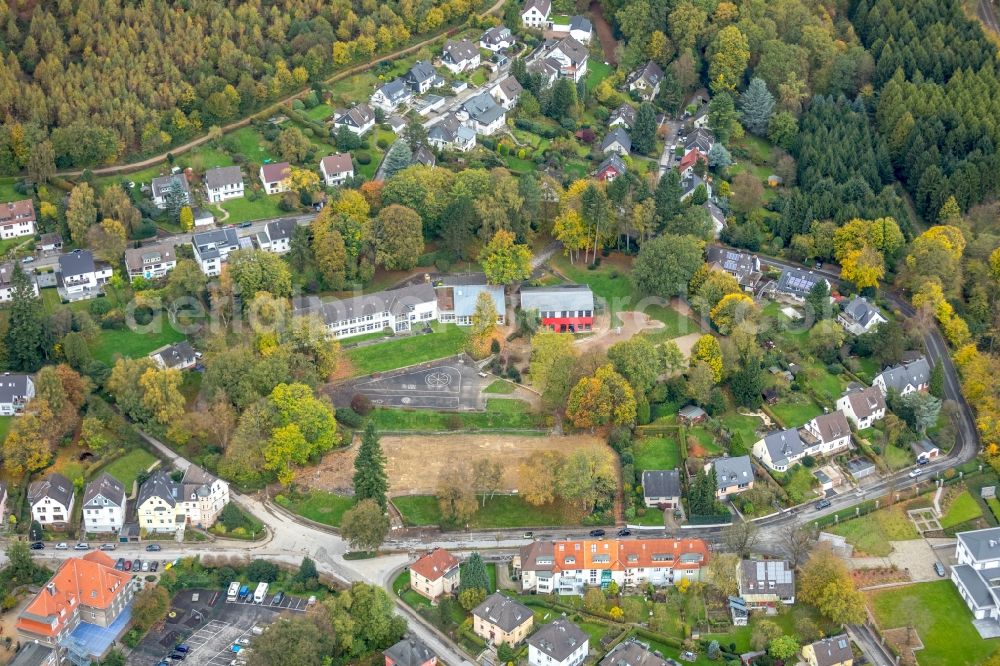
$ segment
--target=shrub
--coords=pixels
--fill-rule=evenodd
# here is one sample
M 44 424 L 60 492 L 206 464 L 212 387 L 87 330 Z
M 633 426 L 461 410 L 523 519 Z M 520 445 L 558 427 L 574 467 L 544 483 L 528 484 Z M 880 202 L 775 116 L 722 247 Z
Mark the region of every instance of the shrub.
M 815 466 L 817 460 L 813 456 L 805 455 L 802 460 L 803 465 L 807 468 L 811 468 Z
M 297 111 L 304 110 L 305 106 L 302 100 L 298 99 L 294 99 L 292 103 L 292 109 Z
M 372 404 L 370 399 L 366 396 L 362 394 L 356 394 L 351 398 L 350 408 L 360 416 L 367 416 L 372 410 Z
M 369 165 L 372 161 L 372 157 L 370 153 L 366 151 L 358 151 L 355 155 L 356 159 L 360 165 Z
M 387 138 L 382 137 L 377 140 L 376 144 L 379 148 L 383 150 L 387 150 L 390 144 Z
M 361 428 L 364 424 L 364 418 L 351 408 L 337 408 L 335 413 L 336 420 L 346 427 L 354 429 Z
M 632 433 L 630 429 L 624 426 L 614 426 L 609 434 L 608 443 L 613 449 L 621 454 L 632 444 Z M 624 458 L 621 462 L 625 463 Z

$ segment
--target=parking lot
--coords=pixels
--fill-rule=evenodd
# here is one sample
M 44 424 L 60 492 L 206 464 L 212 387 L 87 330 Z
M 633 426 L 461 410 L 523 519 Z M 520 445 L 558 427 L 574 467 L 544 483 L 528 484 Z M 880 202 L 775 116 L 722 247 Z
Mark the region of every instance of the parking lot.
M 305 612 L 308 599 L 286 596 L 277 604 L 273 603 L 274 595 L 268 595 L 262 604 L 254 604 L 251 597 L 249 601 L 227 602 L 225 591 L 213 590 L 184 590 L 174 596 L 170 615 L 161 627 L 154 627 L 129 657 L 127 663 L 136 666 L 152 666 L 168 656 L 177 644 L 184 643 L 189 649 L 183 662 L 176 662 L 188 666 L 231 666 L 234 661 L 238 664 L 246 661 L 245 651 L 252 648 L 254 626 L 263 629 L 284 612 Z M 239 653 L 233 651 L 233 645 L 240 645 Z
M 463 410 L 482 409 L 480 394 L 486 381 L 478 375 L 478 367 L 471 360 L 449 359 L 427 364 L 418 368 L 390 373 L 383 373 L 359 379 L 340 386 L 335 389 L 338 404 L 348 404 L 354 394 L 362 394 L 369 398 L 374 405 L 385 407 L 402 407 L 436 409 Z

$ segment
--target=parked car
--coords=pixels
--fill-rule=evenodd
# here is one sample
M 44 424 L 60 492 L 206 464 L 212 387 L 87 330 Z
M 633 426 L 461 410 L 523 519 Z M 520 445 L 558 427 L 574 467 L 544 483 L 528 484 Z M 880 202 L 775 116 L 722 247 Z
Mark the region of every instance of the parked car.
M 250 639 L 245 637 L 241 637 L 235 642 L 239 645 L 244 646 L 249 646 L 250 644 Z
M 924 470 L 920 469 L 915 469 L 910 472 L 908 476 L 912 478 L 916 478 L 920 476 Z
M 118 558 L 118 559 L 115 565 L 115 569 L 121 571 L 125 570 L 124 569 L 125 562 L 124 558 Z
M 180 643 L 175 646 L 174 651 L 186 653 L 190 651 L 190 647 L 184 643 Z
M 280 605 L 284 598 L 285 595 L 283 591 L 279 591 L 272 600 L 272 605 Z
M 133 571 L 137 572 L 141 570 L 142 560 L 137 558 L 133 561 L 132 566 Z
M 252 222 L 246 221 L 248 222 L 242 222 L 238 224 L 238 228 L 248 228 L 252 226 Z
M 142 563 L 141 571 L 146 572 L 148 572 L 150 567 L 150 561 L 146 561 Z
M 127 559 L 124 563 L 124 571 L 131 571 L 132 569 L 132 561 L 128 560 Z
M 41 550 L 45 548 L 44 543 L 40 541 L 35 541 L 30 544 L 30 549 L 33 550 Z
M 84 542 L 79 542 L 74 546 L 74 550 L 89 550 L 90 548 L 89 544 Z
M 68 544 L 64 542 L 59 542 L 55 547 L 56 550 L 67 550 L 68 548 Z
M 150 572 L 154 572 L 158 571 L 159 567 L 159 562 L 157 561 L 153 561 L 150 566 Z
M 933 565 L 934 570 L 939 577 L 945 577 L 946 573 L 945 569 L 943 565 L 940 561 L 936 561 Z
M 524 532 L 523 537 L 525 539 L 532 539 L 533 537 L 533 532 L 531 531 L 528 531 Z
M 35 258 L 32 256 L 26 256 L 20 261 L 24 264 L 26 264 L 31 263 L 35 261 Z
M 169 655 L 170 660 L 183 661 L 186 657 L 187 654 L 175 651 Z
M 626 537 L 631 536 L 631 531 L 628 529 L 624 528 L 619 530 L 618 529 L 617 536 L 622 537 Z
M 601 529 L 595 529 L 590 531 L 589 536 L 594 537 L 601 537 L 605 536 L 606 532 L 605 530 Z
M 116 549 L 117 545 L 113 543 L 105 543 L 100 546 L 100 550 L 105 551 L 112 551 Z
M 153 543 L 148 545 L 147 545 L 145 550 L 151 552 L 155 552 L 163 550 L 160 544 Z
M 827 508 L 831 506 L 831 502 L 826 499 L 822 499 L 815 503 L 815 510 L 821 510 Z
M 922 466 L 927 464 L 931 461 L 927 458 L 921 458 L 916 461 L 916 464 Z

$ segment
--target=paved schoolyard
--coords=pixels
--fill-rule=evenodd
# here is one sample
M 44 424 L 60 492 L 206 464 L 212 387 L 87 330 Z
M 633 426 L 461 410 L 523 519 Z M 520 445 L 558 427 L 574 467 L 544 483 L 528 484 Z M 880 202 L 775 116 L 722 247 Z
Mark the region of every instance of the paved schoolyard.
M 481 391 L 492 378 L 480 378 L 478 367 L 467 356 L 426 363 L 418 367 L 374 375 L 347 382 L 333 389 L 337 404 L 348 404 L 352 396 L 359 393 L 369 398 L 375 406 L 385 407 L 424 408 L 442 410 L 470 410 L 482 408 Z
M 287 596 L 278 604 L 273 603 L 274 595 L 269 595 L 261 605 L 249 601 L 228 602 L 224 591 L 210 590 L 183 590 L 175 596 L 171 608 L 175 615 L 167 619 L 162 627 L 154 627 L 135 650 L 129 655 L 127 663 L 135 666 L 155 664 L 170 653 L 175 645 L 182 642 L 191 648 L 183 664 L 187 666 L 229 666 L 233 660 L 242 658 L 232 651 L 232 646 L 242 640 L 252 643 L 254 626 L 264 627 L 270 624 L 282 613 L 305 611 L 308 599 Z

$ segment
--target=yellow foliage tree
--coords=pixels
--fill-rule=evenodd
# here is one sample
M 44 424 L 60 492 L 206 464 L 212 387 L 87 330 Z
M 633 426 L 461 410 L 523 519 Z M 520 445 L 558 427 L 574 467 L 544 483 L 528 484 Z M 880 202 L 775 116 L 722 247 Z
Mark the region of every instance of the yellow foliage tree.
M 854 283 L 858 289 L 878 287 L 879 282 L 885 275 L 885 264 L 882 254 L 872 246 L 850 251 L 842 260 L 842 278 Z
M 728 335 L 736 325 L 745 320 L 754 312 L 755 304 L 754 299 L 744 292 L 726 294 L 711 311 L 710 315 L 713 323 L 723 335 Z
M 705 334 L 699 338 L 692 351 L 691 359 L 693 364 L 700 360 L 705 362 L 712 371 L 715 383 L 720 383 L 723 373 L 723 359 L 721 346 L 718 340 L 710 334 Z
M 575 263 L 579 250 L 587 247 L 588 243 L 587 229 L 581 216 L 575 209 L 570 208 L 562 212 L 555 220 L 552 234 L 563 244 L 564 252 L 570 259 L 571 263 Z

